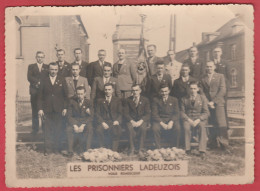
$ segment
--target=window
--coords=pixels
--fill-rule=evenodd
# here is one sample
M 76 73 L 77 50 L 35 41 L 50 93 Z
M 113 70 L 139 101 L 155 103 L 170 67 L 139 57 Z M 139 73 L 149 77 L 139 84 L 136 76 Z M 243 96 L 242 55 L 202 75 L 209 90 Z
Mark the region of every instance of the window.
M 231 47 L 231 60 L 235 60 L 236 58 L 236 47 L 237 49 L 236 44 L 232 44 Z
M 237 71 L 235 68 L 232 68 L 231 71 L 231 88 L 236 88 L 238 86 L 237 83 L 237 74 L 238 76 Z

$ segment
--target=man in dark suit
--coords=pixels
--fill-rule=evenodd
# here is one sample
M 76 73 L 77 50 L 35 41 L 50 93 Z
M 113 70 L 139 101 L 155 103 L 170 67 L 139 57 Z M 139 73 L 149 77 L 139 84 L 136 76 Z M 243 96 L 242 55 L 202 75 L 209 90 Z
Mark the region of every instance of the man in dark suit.
M 210 120 L 211 124 L 213 124 L 215 128 L 211 135 L 212 136 L 211 141 L 216 142 L 217 146 L 221 146 L 224 149 L 226 149 L 228 145 L 227 123 L 226 119 L 225 108 L 225 103 L 226 87 L 224 75 L 215 72 L 215 66 L 214 62 L 210 61 L 212 62 L 207 62 L 206 67 L 206 74 L 201 80 L 201 85 L 203 92 L 207 98 L 209 102 L 208 101 L 208 105 L 210 112 Z
M 28 67 L 27 78 L 30 84 L 30 97 L 32 112 L 32 134 L 34 134 L 34 135 L 38 132 L 39 128 L 38 112 L 37 101 L 37 97 L 38 97 L 41 78 L 48 75 L 48 65 L 47 65 L 43 63 L 44 61 L 45 55 L 43 52 L 39 51 L 36 53 L 36 57 L 37 63 L 31 64 Z
M 67 84 L 68 92 L 68 98 L 72 98 L 72 97 L 76 96 L 76 88 L 80 86 L 84 86 L 86 91 L 86 93 L 85 95 L 87 99 L 90 99 L 90 95 L 91 89 L 89 86 L 87 78 L 83 77 L 79 75 L 80 73 L 80 67 L 77 63 L 73 63 L 71 67 L 72 67 L 72 76 L 68 77 L 65 78 Z
M 93 62 L 90 63 L 88 67 L 89 85 L 92 87 L 94 80 L 97 77 L 103 77 L 103 67 L 106 63 L 106 65 L 110 65 L 112 68 L 112 64 L 108 62 L 105 61 L 106 53 L 106 51 L 102 49 L 98 51 L 98 57 L 99 59 L 97 61 Z
M 101 77 L 97 77 L 95 78 L 92 86 L 91 95 L 91 100 L 95 102 L 96 102 L 97 99 L 103 98 L 105 97 L 104 84 L 108 83 L 112 83 L 114 86 L 115 92 L 114 90 L 113 95 L 120 98 L 121 96 L 121 92 L 118 86 L 118 82 L 117 79 L 111 76 L 112 72 L 112 67 L 110 63 L 105 63 L 103 67 L 103 76 Z
M 191 82 L 189 85 L 190 91 L 190 95 L 187 96 L 182 98 L 181 103 L 181 117 L 183 121 L 183 124 L 185 132 L 185 149 L 187 154 L 190 154 L 191 148 L 190 144 L 192 137 L 192 132 L 194 133 L 195 131 L 195 138 L 197 135 L 197 129 L 199 132 L 199 149 L 201 157 L 204 158 L 205 156 L 206 149 L 207 145 L 207 137 L 206 126 L 209 114 L 208 105 L 207 106 L 208 101 L 204 95 L 198 94 L 199 89 L 198 84 L 198 82 Z
M 181 70 L 181 76 L 177 79 L 174 82 L 173 87 L 171 91 L 170 95 L 175 97 L 179 100 L 179 104 L 180 104 L 181 98 L 185 97 L 189 95 L 189 86 L 190 82 L 194 81 L 198 81 L 197 80 L 189 75 L 190 71 L 190 66 L 187 64 L 183 64 Z
M 163 61 L 163 59 L 159 57 L 156 56 L 156 49 L 157 49 L 156 45 L 152 44 L 147 46 L 147 51 L 148 55 L 147 62 L 149 70 L 149 73 L 151 77 L 153 75 L 156 74 L 156 63 L 159 61 Z
M 49 64 L 49 76 L 42 79 L 39 92 L 38 101 L 38 108 L 39 112 L 38 113 L 40 117 L 45 119 L 45 134 L 44 138 L 45 142 L 45 155 L 53 151 L 54 152 L 60 151 L 61 147 L 60 141 L 61 139 L 62 120 L 62 116 L 65 116 L 67 112 L 67 88 L 66 83 L 63 77 L 57 75 L 58 71 L 58 64 L 55 62 Z
M 57 53 L 56 55 L 58 59 L 56 62 L 57 62 L 59 67 L 58 74 L 59 75 L 63 76 L 64 78 L 70 76 L 71 76 L 71 68 L 70 64 L 66 61 L 65 60 L 65 51 L 63 49 L 59 49 L 58 51 L 57 49 Z
M 93 133 L 93 129 L 92 125 L 93 117 L 94 113 L 91 101 L 90 100 L 85 98 L 86 91 L 84 86 L 80 86 L 76 88 L 76 97 L 71 98 L 70 101 L 68 108 L 68 124 L 67 128 L 68 146 L 68 155 L 69 157 L 73 156 L 73 150 L 74 138 L 78 138 L 79 140 L 80 153 L 86 151 L 91 148 L 91 144 Z
M 188 64 L 190 67 L 190 76 L 191 76 L 197 79 L 197 80 L 201 79 L 204 73 L 203 68 L 204 66 L 202 60 L 201 61 L 198 57 L 198 50 L 196 46 L 194 46 L 189 49 L 189 58 L 182 63 L 184 64 Z
M 128 128 L 129 132 L 130 151 L 130 155 L 133 155 L 135 149 L 134 145 L 134 141 L 137 135 L 141 136 L 140 137 L 139 149 L 139 153 L 143 151 L 144 147 L 144 143 L 146 135 L 146 131 L 149 123 L 150 121 L 150 116 L 151 112 L 150 107 L 149 100 L 141 95 L 141 91 L 140 85 L 133 85 L 132 88 L 132 92 L 133 96 L 127 98 L 126 103 L 124 107 L 124 115 L 127 123 L 126 124 Z
M 179 108 L 178 101 L 176 98 L 169 96 L 170 90 L 168 86 L 168 85 L 163 83 L 160 87 L 160 91 L 161 97 L 155 97 L 152 103 L 152 118 L 153 120 L 152 127 L 154 135 L 156 147 L 159 149 L 161 146 L 160 139 L 161 141 L 161 131 L 167 132 L 167 134 L 171 134 L 169 142 L 173 141 L 173 146 L 178 147 L 179 147 L 180 135 L 179 114 Z
M 88 74 L 88 64 L 87 62 L 82 60 L 82 50 L 81 48 L 78 48 L 74 49 L 74 51 L 75 61 L 71 64 L 76 63 L 80 66 L 80 73 L 79 75 L 81 76 L 89 79 Z
M 109 83 L 107 83 L 104 88 L 105 90 L 105 98 L 102 98 L 97 101 L 96 117 L 97 119 L 97 130 L 96 128 L 97 134 L 99 139 L 100 147 L 104 147 L 105 146 L 109 148 L 112 148 L 113 152 L 118 150 L 118 146 L 121 133 L 122 117 L 122 112 L 123 112 L 121 100 L 113 95 L 113 84 Z
M 126 57 L 126 52 L 123 48 L 118 51 L 118 55 L 119 59 L 113 66 L 113 75 L 118 81 L 118 86 L 121 92 L 122 98 L 126 98 L 131 96 L 131 87 L 136 80 L 137 72 L 136 65 L 133 63 L 128 62 L 125 57 Z
M 158 96 L 160 96 L 160 87 L 161 83 L 163 83 L 167 84 L 171 91 L 172 86 L 172 82 L 171 77 L 170 75 L 165 73 L 165 66 L 163 62 L 161 61 L 160 61 L 156 63 L 156 74 L 154 74 L 148 82 L 147 85 L 147 91 L 149 96 L 151 100 L 155 97 Z
M 230 82 L 229 81 L 229 69 L 228 65 L 226 61 L 222 59 L 222 49 L 220 47 L 216 47 L 215 49 L 214 47 L 213 54 L 213 60 L 215 64 L 216 70 L 215 68 L 215 72 L 222 74 L 223 74 L 226 80 L 226 82 Z M 228 85 L 227 83 L 225 84 Z

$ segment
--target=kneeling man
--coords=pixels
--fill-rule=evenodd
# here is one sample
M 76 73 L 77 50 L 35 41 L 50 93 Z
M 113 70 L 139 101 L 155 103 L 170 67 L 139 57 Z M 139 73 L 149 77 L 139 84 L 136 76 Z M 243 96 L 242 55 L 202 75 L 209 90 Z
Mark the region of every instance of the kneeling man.
M 91 144 L 93 133 L 92 120 L 93 122 L 93 109 L 92 104 L 90 100 L 85 98 L 86 94 L 86 90 L 84 86 L 78 86 L 76 89 L 76 96 L 70 99 L 70 103 L 68 109 L 68 124 L 67 128 L 68 146 L 68 155 L 71 156 L 73 155 L 73 150 L 74 138 L 78 137 L 77 138 L 79 143 L 80 152 L 85 151 L 86 151 L 91 148 Z
M 122 107 L 122 103 L 120 99 L 114 96 L 113 97 L 114 88 L 112 83 L 107 83 L 104 85 L 105 97 L 106 98 L 101 98 L 97 100 L 96 116 L 97 122 L 97 134 L 99 139 L 100 147 L 104 147 L 106 144 L 106 147 L 111 148 L 111 144 L 112 146 L 112 150 L 117 152 L 118 148 L 119 140 L 121 134 L 122 112 L 123 112 Z
M 185 145 L 186 153 L 190 153 L 191 146 L 190 145 L 192 132 L 196 132 L 198 128 L 199 134 L 199 149 L 201 157 L 204 158 L 205 152 L 206 152 L 207 140 L 207 134 L 205 125 L 206 125 L 209 114 L 208 105 L 207 107 L 208 102 L 205 96 L 200 94 L 198 94 L 199 89 L 198 84 L 197 82 L 191 82 L 189 86 L 190 90 L 190 95 L 181 99 L 181 116 L 183 120 L 183 124 L 185 132 Z
M 134 145 L 134 140 L 138 134 L 140 136 L 139 153 L 144 149 L 144 142 L 145 140 L 147 127 L 150 119 L 150 115 L 151 111 L 149 101 L 148 99 L 140 95 L 142 91 L 140 85 L 136 84 L 132 86 L 132 96 L 128 98 L 127 97 L 126 103 L 124 109 L 124 115 L 126 120 L 126 124 L 128 128 L 129 132 L 130 151 L 130 155 L 133 155 L 135 150 Z
M 152 127 L 154 135 L 156 146 L 159 150 L 161 146 L 160 142 L 161 136 L 161 130 L 163 131 L 167 131 L 168 133 L 172 133 L 171 140 L 169 141 L 173 141 L 173 146 L 178 147 L 179 147 L 180 135 L 179 113 L 179 108 L 178 101 L 176 98 L 169 96 L 170 90 L 168 85 L 164 83 L 163 82 L 160 86 L 160 92 L 161 96 L 157 98 L 157 97 L 153 99 L 152 108 L 152 115 L 153 123 Z

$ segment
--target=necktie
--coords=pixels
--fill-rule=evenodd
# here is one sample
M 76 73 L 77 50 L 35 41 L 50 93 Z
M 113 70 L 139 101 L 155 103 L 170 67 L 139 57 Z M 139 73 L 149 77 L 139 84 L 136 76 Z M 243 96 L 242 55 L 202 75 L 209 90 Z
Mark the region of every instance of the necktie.
M 195 97 L 193 95 L 191 98 L 191 103 L 193 107 L 195 103 Z
M 158 76 L 159 83 L 160 82 L 162 81 L 162 76 Z
M 74 82 L 74 87 L 77 88 L 77 81 L 79 80 L 75 79 L 73 80 Z
M 105 83 L 103 84 L 107 84 L 109 82 L 109 78 L 105 78 Z
M 138 101 L 139 103 L 138 98 L 134 98 L 134 100 L 133 100 L 135 104 L 136 108 L 138 105 Z
M 110 103 L 110 97 L 106 97 L 106 100 L 109 105 Z
M 39 71 L 40 72 L 41 72 L 42 66 L 43 65 L 38 65 Z
M 80 101 L 79 104 L 80 108 L 83 104 L 83 101 Z
M 164 105 L 165 104 L 166 104 L 167 99 L 165 98 L 163 98 Z
M 122 66 L 122 64 L 120 62 L 118 65 L 118 70 L 119 72 Z

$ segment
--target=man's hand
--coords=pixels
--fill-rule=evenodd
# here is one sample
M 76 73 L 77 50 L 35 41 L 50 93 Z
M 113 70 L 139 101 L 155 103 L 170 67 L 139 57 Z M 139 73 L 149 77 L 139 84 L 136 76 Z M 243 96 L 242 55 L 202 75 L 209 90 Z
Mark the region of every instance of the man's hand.
M 87 114 L 91 115 L 90 109 L 88 108 L 87 107 L 86 112 Z
M 212 109 L 214 109 L 215 108 L 214 103 L 213 101 L 212 101 L 208 103 L 208 106 Z
M 131 120 L 130 122 L 134 128 L 135 126 L 136 128 L 137 124 L 134 120 Z
M 193 126 L 194 122 L 194 121 L 189 118 L 188 120 L 189 124 Z
M 75 133 L 79 133 L 79 127 L 77 125 L 73 125 L 74 131 Z
M 119 125 L 119 122 L 118 121 L 114 121 L 113 124 L 114 126 Z
M 102 122 L 102 125 L 104 129 L 108 129 L 110 127 L 106 124 L 108 123 Z
M 167 127 L 167 129 L 172 129 L 174 122 L 173 121 L 169 121 Z
M 67 110 L 68 109 L 63 109 L 62 114 L 62 116 L 66 116 Z
M 44 114 L 43 110 L 39 110 L 38 113 L 38 114 L 41 118 L 45 115 Z
M 163 123 L 165 122 L 160 122 L 160 124 L 166 131 L 168 127 L 167 124 Z
M 194 128 L 195 127 L 200 123 L 200 119 L 196 119 L 193 124 Z
M 140 127 L 143 123 L 144 121 L 142 119 L 136 122 L 136 127 Z
M 85 124 L 83 124 L 78 128 L 78 132 L 81 133 L 84 131 Z

